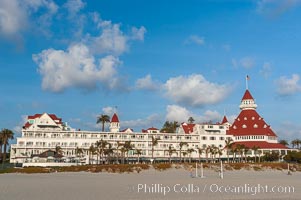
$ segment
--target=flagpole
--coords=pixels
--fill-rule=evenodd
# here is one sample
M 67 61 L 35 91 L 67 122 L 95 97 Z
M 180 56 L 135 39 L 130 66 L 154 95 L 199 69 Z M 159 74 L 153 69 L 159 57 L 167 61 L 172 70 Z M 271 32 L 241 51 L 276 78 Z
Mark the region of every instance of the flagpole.
M 248 74 L 246 77 L 246 90 L 248 90 Z

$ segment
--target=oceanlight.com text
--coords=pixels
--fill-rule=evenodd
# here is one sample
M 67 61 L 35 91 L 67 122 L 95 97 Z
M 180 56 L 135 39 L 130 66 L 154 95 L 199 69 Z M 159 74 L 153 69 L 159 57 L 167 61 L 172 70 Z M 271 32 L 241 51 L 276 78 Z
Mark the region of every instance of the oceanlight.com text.
M 208 193 L 231 194 L 245 194 L 254 195 L 266 193 L 295 193 L 295 187 L 293 186 L 274 185 L 272 186 L 260 184 L 251 184 L 233 185 L 211 184 L 205 184 L 201 185 L 193 184 L 179 184 L 179 183 L 172 185 L 167 185 L 155 183 L 153 184 L 138 184 L 129 188 L 131 192 L 143 193 L 148 194 L 159 194 L 166 195 L 170 193 L 185 193 L 189 194 L 202 193 Z

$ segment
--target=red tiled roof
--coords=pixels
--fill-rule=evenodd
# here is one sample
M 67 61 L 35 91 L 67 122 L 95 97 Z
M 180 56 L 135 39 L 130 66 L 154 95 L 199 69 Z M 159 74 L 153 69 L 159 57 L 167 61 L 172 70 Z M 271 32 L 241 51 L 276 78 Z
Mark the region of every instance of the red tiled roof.
M 112 117 L 111 122 L 119 122 L 119 121 L 118 117 L 116 113 L 114 113 L 114 115 Z
M 229 129 L 228 135 L 229 134 L 236 136 L 255 135 L 257 135 L 276 136 L 276 135 L 270 127 L 264 120 L 256 111 L 257 110 L 242 110 L 238 117 L 237 117 L 232 125 Z
M 227 123 L 228 121 L 227 117 L 225 116 L 224 116 L 222 121 L 221 124 Z
M 190 124 L 182 123 L 182 126 L 185 133 L 188 134 L 193 132 L 193 127 L 194 129 L 195 124 Z
M 249 91 L 250 90 L 246 90 L 242 98 L 242 100 L 250 99 L 254 99 L 253 98 L 251 94 Z
M 287 149 L 289 148 L 285 146 L 285 145 L 277 143 L 270 143 L 263 141 L 245 141 L 241 142 L 234 142 L 233 144 L 234 146 L 240 144 L 240 145 L 244 145 L 249 148 L 251 149 L 252 148 L 255 146 L 257 146 L 261 149 Z

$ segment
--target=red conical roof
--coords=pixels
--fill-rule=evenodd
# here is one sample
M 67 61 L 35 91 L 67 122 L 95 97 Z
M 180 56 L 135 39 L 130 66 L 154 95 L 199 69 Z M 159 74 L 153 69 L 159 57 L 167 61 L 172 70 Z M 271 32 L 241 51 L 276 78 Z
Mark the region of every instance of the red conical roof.
M 119 120 L 118 117 L 116 113 L 114 113 L 114 115 L 112 117 L 111 122 L 118 122 L 119 124 Z
M 242 100 L 250 99 L 254 99 L 249 91 L 250 90 L 246 90 L 243 97 L 242 96 Z
M 227 117 L 225 116 L 224 116 L 221 124 L 228 123 Z
M 257 110 L 242 110 L 238 117 L 236 118 L 234 122 L 230 128 L 228 133 L 232 135 L 238 136 L 255 135 L 276 136 L 276 135 L 270 127 L 264 120 L 256 111 Z

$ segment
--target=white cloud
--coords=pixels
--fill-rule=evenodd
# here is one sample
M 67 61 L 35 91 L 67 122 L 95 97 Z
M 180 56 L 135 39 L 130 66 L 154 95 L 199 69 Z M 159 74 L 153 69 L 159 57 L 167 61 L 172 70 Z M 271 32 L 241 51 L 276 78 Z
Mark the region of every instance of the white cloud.
M 118 83 L 116 74 L 117 74 L 116 68 L 120 63 L 119 59 L 113 56 L 109 55 L 100 59 L 97 63 L 94 57 L 90 52 L 87 46 L 80 44 L 76 44 L 69 47 L 66 51 L 50 49 L 44 50 L 40 53 L 32 56 L 34 60 L 39 66 L 38 70 L 42 77 L 42 89 L 54 92 L 61 92 L 67 88 L 72 87 L 87 89 L 93 89 L 99 84 L 103 87 L 108 89 L 112 89 L 116 88 Z
M 113 107 L 107 106 L 109 107 L 105 107 L 102 109 L 103 113 L 111 117 L 113 116 L 113 115 L 116 111 L 117 110 Z
M 131 128 L 135 130 L 136 131 L 141 131 L 141 129 L 146 129 L 151 127 L 155 127 L 159 129 L 162 128 L 158 126 L 161 126 L 163 122 L 163 117 L 157 114 L 153 114 L 144 119 L 139 119 L 133 120 L 121 121 L 120 123 L 123 129 L 124 128 Z
M 243 68 L 248 69 L 252 68 L 255 64 L 255 59 L 251 57 L 247 57 L 249 56 L 245 57 L 244 57 L 239 60 L 232 58 L 232 60 L 231 61 L 234 68 L 243 67 Z
M 271 74 L 272 72 L 272 68 L 270 63 L 268 62 L 264 62 L 262 69 L 261 68 L 260 73 L 264 78 L 268 78 Z
M 22 6 L 19 1 L 15 0 L 1 0 L 0 3 L 0 33 L 1 33 L 8 36 L 12 34 L 16 34 L 18 33 L 26 27 L 27 23 L 27 16 L 26 9 L 21 7 Z
M 146 28 L 143 26 L 142 25 L 139 29 L 135 27 L 132 27 L 132 39 L 137 40 L 144 41 L 144 36 L 146 32 Z
M 14 127 L 13 126 L 13 131 L 18 134 L 21 134 L 22 128 L 25 124 L 27 121 L 27 115 L 22 115 L 21 118 L 22 118 L 20 122 Z
M 285 121 L 280 124 L 279 125 L 276 129 L 276 133 L 277 133 L 279 139 L 283 139 L 288 140 L 289 144 L 292 140 L 296 139 L 301 138 L 301 127 L 298 123 L 294 123 L 289 121 Z
M 75 17 L 78 12 L 85 7 L 86 4 L 80 0 L 68 0 L 64 5 L 65 9 L 66 7 L 69 13 L 70 17 Z
M 300 78 L 298 74 L 292 74 L 292 76 L 293 77 L 289 78 L 285 76 L 281 76 L 278 80 L 276 80 L 277 89 L 277 93 L 280 95 L 286 96 L 288 95 L 292 95 L 298 92 L 301 92 L 301 85 L 297 82 L 299 82 Z
M 199 115 L 194 113 L 183 107 L 176 105 L 168 105 L 166 109 L 166 120 L 169 121 L 178 121 L 179 123 L 186 122 L 188 121 L 189 117 L 193 117 L 195 119 L 195 123 L 209 122 L 210 121 L 215 123 L 216 122 L 221 122 L 222 118 L 222 115 L 218 112 L 209 110 L 205 111 L 203 115 Z
M 191 44 L 204 45 L 205 43 L 205 39 L 202 37 L 195 35 L 191 35 L 185 40 L 185 44 Z
M 300 5 L 300 0 L 258 0 L 257 3 L 256 11 L 260 14 L 266 15 L 269 17 L 277 17 L 286 12 L 292 8 L 297 6 Z
M 52 0 L 0 0 L 0 36 L 4 36 L 4 37 L 9 39 L 15 43 L 19 46 L 23 46 L 23 41 L 22 34 L 29 30 L 39 31 L 37 32 L 47 35 L 48 30 L 47 29 L 51 24 L 52 18 L 54 14 L 56 14 L 58 7 Z M 31 19 L 34 15 L 35 19 Z M 41 12 L 39 11 L 44 10 Z
M 229 95 L 231 88 L 227 85 L 223 85 L 207 81 L 201 74 L 193 74 L 187 77 L 181 76 L 171 78 L 165 83 L 164 87 L 166 91 L 166 96 L 175 102 L 178 103 L 191 106 L 203 106 L 209 104 L 214 104 L 219 102 L 225 99 Z
M 86 43 L 90 46 L 92 53 L 98 54 L 109 53 L 117 55 L 119 55 L 127 51 L 128 49 L 128 41 L 131 40 L 144 40 L 144 35 L 146 31 L 145 27 L 142 26 L 141 28 L 132 27 L 132 31 L 131 36 L 129 33 L 128 35 L 123 32 L 120 27 L 121 25 L 117 23 L 115 24 L 110 21 L 105 20 L 101 19 L 98 13 L 94 13 L 92 17 L 94 22 L 99 30 L 101 31 L 100 35 L 96 36 L 92 36 L 88 34 L 85 39 Z
M 152 78 L 150 74 L 149 74 L 144 77 L 137 80 L 135 85 L 137 89 L 146 90 L 154 90 L 159 89 L 160 85 L 160 83 L 152 80 Z

